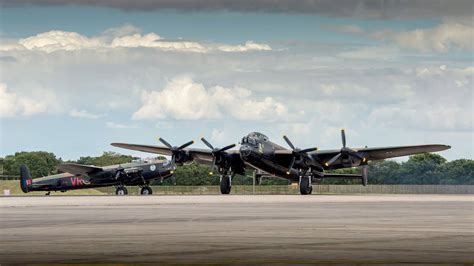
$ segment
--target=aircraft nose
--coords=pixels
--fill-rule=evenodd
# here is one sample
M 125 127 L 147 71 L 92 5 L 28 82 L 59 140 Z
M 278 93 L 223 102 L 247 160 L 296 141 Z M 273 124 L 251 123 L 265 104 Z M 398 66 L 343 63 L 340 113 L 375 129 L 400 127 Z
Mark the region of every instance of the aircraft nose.
M 252 151 L 251 147 L 250 147 L 247 145 L 242 145 L 240 148 L 240 154 L 242 158 L 243 159 L 247 158 L 251 153 Z

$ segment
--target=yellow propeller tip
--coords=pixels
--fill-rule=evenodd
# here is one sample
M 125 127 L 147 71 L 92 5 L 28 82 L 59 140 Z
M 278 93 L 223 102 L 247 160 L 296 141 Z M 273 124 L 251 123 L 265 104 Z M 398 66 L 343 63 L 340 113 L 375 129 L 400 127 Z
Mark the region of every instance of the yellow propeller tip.
M 213 172 L 209 172 L 209 175 L 213 175 Z
M 291 174 L 289 173 L 291 172 L 286 172 L 287 175 Z
M 328 163 L 325 163 L 325 166 L 329 166 Z
M 175 171 L 170 171 L 171 174 L 175 173 L 173 172 Z

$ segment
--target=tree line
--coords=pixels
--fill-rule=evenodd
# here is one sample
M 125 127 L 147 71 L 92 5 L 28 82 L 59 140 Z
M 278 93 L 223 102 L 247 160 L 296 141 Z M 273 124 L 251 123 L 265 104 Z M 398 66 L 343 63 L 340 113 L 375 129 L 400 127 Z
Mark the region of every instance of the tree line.
M 467 184 L 474 185 L 474 160 L 468 159 L 461 159 L 449 161 L 437 154 L 421 154 L 412 156 L 405 162 L 399 162 L 391 160 L 374 161 L 369 164 L 369 184 L 439 184 L 456 185 Z M 139 159 L 132 156 L 111 152 L 105 152 L 99 156 L 87 156 L 74 160 L 64 161 L 53 153 L 42 151 L 34 151 L 32 152 L 20 152 L 0 158 L 0 170 L 3 170 L 3 175 L 19 175 L 19 169 L 22 164 L 27 164 L 34 178 L 45 176 L 58 173 L 57 166 L 64 162 L 68 162 L 91 165 L 102 166 L 126 163 Z M 209 166 L 192 163 L 192 164 L 178 167 L 173 177 L 166 180 L 162 183 L 157 180 L 151 185 L 183 185 L 187 186 L 206 185 L 219 185 L 219 179 L 217 175 L 209 175 Z M 253 183 L 252 171 L 248 171 L 246 176 L 236 176 L 233 180 L 233 184 L 249 185 Z M 289 184 L 289 180 L 277 178 L 263 178 L 261 185 L 282 185 Z M 323 182 L 329 184 L 358 184 L 360 181 L 350 180 L 336 180 L 328 179 Z M 338 173 L 358 173 L 361 169 L 353 168 L 332 171 Z M 165 159 L 161 156 L 153 159 Z

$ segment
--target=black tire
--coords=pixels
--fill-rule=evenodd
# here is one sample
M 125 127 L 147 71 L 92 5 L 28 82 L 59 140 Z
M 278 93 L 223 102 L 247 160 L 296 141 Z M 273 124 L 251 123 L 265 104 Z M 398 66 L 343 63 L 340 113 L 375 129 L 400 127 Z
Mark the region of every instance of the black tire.
M 140 193 L 142 195 L 152 195 L 153 192 L 151 188 L 147 186 L 148 187 L 142 187 Z
M 127 195 L 128 193 L 128 191 L 126 187 L 118 187 L 116 190 L 116 195 L 121 196 Z
M 221 194 L 229 194 L 231 190 L 231 177 L 228 175 L 223 175 L 220 182 L 220 188 Z
M 310 178 L 306 176 L 303 176 L 301 179 L 299 186 L 301 196 L 302 195 L 308 195 L 312 193 L 312 185 L 310 183 Z

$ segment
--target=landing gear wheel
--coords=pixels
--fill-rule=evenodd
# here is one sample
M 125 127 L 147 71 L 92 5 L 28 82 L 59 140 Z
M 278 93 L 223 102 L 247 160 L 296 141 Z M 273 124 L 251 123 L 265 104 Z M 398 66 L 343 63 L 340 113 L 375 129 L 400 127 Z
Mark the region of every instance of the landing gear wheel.
M 128 194 L 128 190 L 124 187 L 118 187 L 116 190 L 116 195 L 121 196 L 126 195 Z
M 221 178 L 220 184 L 220 188 L 221 194 L 229 194 L 231 190 L 231 176 L 229 175 L 222 175 Z
M 142 187 L 140 193 L 142 195 L 152 195 L 152 189 L 150 187 L 146 186 L 147 187 Z
M 311 178 L 307 176 L 304 176 L 300 178 L 300 182 L 299 187 L 301 196 L 302 195 L 307 195 L 311 194 L 313 189 L 311 183 Z

